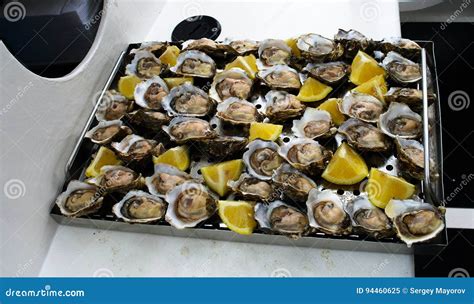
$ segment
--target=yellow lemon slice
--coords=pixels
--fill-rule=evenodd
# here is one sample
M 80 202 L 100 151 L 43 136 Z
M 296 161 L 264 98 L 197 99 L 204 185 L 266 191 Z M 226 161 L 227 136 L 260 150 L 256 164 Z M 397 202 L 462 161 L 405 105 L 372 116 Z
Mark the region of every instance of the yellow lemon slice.
M 292 53 L 295 57 L 300 58 L 301 56 L 301 51 L 298 49 L 297 44 L 297 38 L 290 38 L 286 40 L 285 39 L 286 44 L 291 48 Z
M 370 175 L 368 181 L 365 187 L 365 191 L 368 193 L 368 197 L 371 202 L 376 206 L 380 208 L 385 208 L 388 203 L 391 199 L 405 199 L 410 198 L 414 193 L 416 187 L 412 184 L 407 182 L 403 179 L 383 172 L 375 168 L 371 168 Z
M 340 112 L 338 104 L 341 102 L 341 99 L 335 98 L 331 98 L 321 103 L 318 107 L 318 109 L 325 110 L 330 113 L 331 117 L 333 121 L 336 126 L 340 126 L 346 119 L 346 117 Z
M 352 90 L 371 95 L 383 101 L 384 100 L 384 96 L 387 92 L 387 86 L 384 75 L 377 75 Z
M 174 166 L 180 170 L 184 171 L 188 169 L 190 164 L 190 158 L 188 148 L 185 146 L 180 146 L 169 149 L 162 154 L 158 156 L 153 156 L 152 160 L 155 165 L 161 163 L 170 165 Z
M 118 89 L 120 93 L 128 99 L 133 99 L 134 97 L 134 93 L 136 85 L 142 81 L 141 79 L 134 75 L 127 75 L 129 76 L 124 76 L 119 79 L 118 85 Z
M 167 48 L 159 58 L 159 60 L 163 63 L 170 65 L 168 66 L 172 66 L 176 65 L 177 59 L 177 58 L 179 55 L 180 51 L 178 47 L 176 46 L 168 46 Z
M 170 78 L 163 78 L 169 89 L 171 89 L 175 87 L 183 84 L 187 82 L 191 84 L 195 83 L 194 82 L 192 77 L 172 77 Z
M 232 201 L 220 200 L 218 203 L 218 212 L 221 219 L 226 224 L 229 229 L 239 234 L 248 235 L 252 233 L 256 226 L 256 222 L 254 218 L 254 208 L 252 204 L 248 202 L 242 201 Z
M 250 127 L 249 136 L 249 142 L 258 138 L 260 139 L 274 141 L 279 137 L 282 131 L 283 127 L 282 125 L 273 124 L 269 123 L 261 123 L 253 122 Z
M 232 160 L 228 161 L 201 168 L 201 172 L 204 179 L 208 187 L 217 193 L 221 196 L 225 196 L 228 191 L 227 182 L 230 180 L 236 180 L 239 178 L 244 166 L 242 160 Z
M 368 169 L 364 159 L 347 144 L 343 143 L 337 150 L 330 161 L 322 175 L 324 179 L 332 183 L 342 185 L 351 185 L 359 182 L 365 178 L 368 174 Z
M 325 98 L 332 90 L 332 87 L 328 86 L 313 78 L 309 77 L 304 83 L 300 89 L 299 93 L 296 97 L 301 101 L 306 102 L 310 102 L 319 101 Z
M 85 174 L 88 177 L 95 177 L 99 175 L 100 174 L 100 170 L 103 166 L 110 165 L 118 165 L 122 162 L 118 159 L 113 151 L 103 146 L 101 146 L 98 151 L 96 155 L 93 159 L 90 164 L 87 168 Z
M 374 77 L 378 75 L 385 75 L 385 70 L 380 66 L 376 60 L 367 54 L 362 51 L 359 51 L 353 60 L 351 67 L 350 81 L 356 85 L 360 85 Z
M 252 54 L 245 56 L 239 56 L 233 61 L 225 66 L 225 70 L 228 70 L 232 68 L 239 68 L 245 71 L 250 78 L 254 79 L 255 75 L 258 70 L 256 62 L 256 57 Z

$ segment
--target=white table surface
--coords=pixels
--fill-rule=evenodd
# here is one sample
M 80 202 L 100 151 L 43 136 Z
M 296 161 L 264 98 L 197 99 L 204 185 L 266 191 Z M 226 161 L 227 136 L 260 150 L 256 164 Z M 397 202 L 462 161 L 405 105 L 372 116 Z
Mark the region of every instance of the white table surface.
M 77 276 L 312 276 L 413 276 L 413 256 L 403 254 L 390 254 L 263 245 L 170 237 L 90 229 L 56 225 L 48 215 L 49 206 L 64 176 L 62 170 L 73 143 L 92 107 L 90 100 L 100 87 L 120 50 L 126 43 L 147 40 L 169 40 L 174 25 L 184 18 L 198 14 L 209 14 L 220 20 L 223 26 L 220 38 L 228 37 L 244 37 L 258 39 L 270 37 L 288 37 L 310 31 L 331 37 L 340 28 L 354 28 L 377 40 L 385 36 L 398 36 L 400 32 L 398 6 L 396 0 L 378 1 L 265 1 L 259 4 L 251 1 L 170 1 L 151 6 L 149 1 L 110 1 L 93 48 L 83 64 L 74 72 L 60 80 L 47 80 L 34 75 L 17 65 L 2 45 L 2 65 L 6 62 L 7 68 L 2 70 L 2 75 L 7 72 L 14 76 L 12 81 L 1 85 L 2 92 L 10 92 L 31 79 L 34 85 L 22 99 L 2 120 L 0 136 L 8 142 L 14 142 L 12 138 L 32 137 L 38 142 L 28 146 L 23 141 L 9 150 L 2 148 L 1 161 L 6 173 L 1 173 L 2 183 L 11 178 L 19 178 L 26 183 L 26 194 L 17 200 L 2 202 L 1 271 L 6 275 Z M 36 128 L 25 124 L 14 124 L 24 113 L 24 108 L 33 109 L 39 96 L 50 110 L 38 113 L 38 120 L 48 114 L 50 118 Z M 58 112 L 48 98 L 53 91 L 57 100 L 74 101 L 74 107 L 63 108 Z M 24 162 L 26 151 L 36 150 L 34 163 L 39 167 L 34 170 Z M 44 131 L 40 127 L 53 133 L 60 129 L 59 135 L 49 135 L 46 143 L 41 141 Z M 263 10 L 267 10 L 267 16 L 260 16 Z M 130 20 L 140 20 L 140 26 Z M 5 216 L 7 210 L 12 216 Z M 57 147 L 53 152 L 51 146 Z

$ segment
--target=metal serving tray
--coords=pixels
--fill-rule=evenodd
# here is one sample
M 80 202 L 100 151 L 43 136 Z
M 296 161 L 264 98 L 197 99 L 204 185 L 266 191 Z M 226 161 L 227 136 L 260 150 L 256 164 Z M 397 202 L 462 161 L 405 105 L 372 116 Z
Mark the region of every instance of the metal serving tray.
M 248 236 L 239 235 L 231 231 L 215 216 L 194 228 L 179 230 L 172 227 L 164 220 L 154 224 L 131 224 L 119 221 L 115 217 L 111 212 L 111 206 L 105 206 L 96 214 L 79 218 L 69 218 L 62 215 L 57 207 L 53 202 L 50 214 L 59 224 L 101 229 L 184 237 L 201 238 L 228 241 L 309 247 L 395 253 L 402 253 L 433 254 L 442 249 L 447 243 L 447 234 L 446 229 L 435 238 L 427 243 L 417 244 L 410 248 L 396 238 L 386 238 L 379 240 L 362 235 L 333 236 L 320 233 L 303 237 L 297 240 L 293 240 L 285 236 L 265 234 L 258 230 Z M 424 127 L 423 140 L 425 148 L 425 177 L 420 186 L 420 195 L 426 201 L 436 206 L 444 206 L 443 199 L 444 195 L 443 190 L 442 174 L 443 166 L 441 128 L 441 118 L 437 77 L 433 41 L 417 41 L 423 49 L 421 62 L 423 78 L 420 89 L 423 89 L 423 123 Z M 97 146 L 84 138 L 86 132 L 97 123 L 95 119 L 95 113 L 103 96 L 108 89 L 115 87 L 120 77 L 124 75 L 127 54 L 134 48 L 138 48 L 139 44 L 130 44 L 126 50 L 121 53 L 77 141 L 66 166 L 66 179 L 59 192 L 64 191 L 70 180 L 75 179 L 84 180 L 84 173 L 92 154 L 97 150 Z M 436 94 L 434 101 L 428 106 L 427 90 Z M 430 158 L 432 163 L 428 166 Z

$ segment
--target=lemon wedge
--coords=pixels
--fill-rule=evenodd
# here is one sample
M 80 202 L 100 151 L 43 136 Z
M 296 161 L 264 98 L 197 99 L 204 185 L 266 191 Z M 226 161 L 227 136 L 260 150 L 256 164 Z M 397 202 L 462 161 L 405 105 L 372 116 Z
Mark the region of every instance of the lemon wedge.
M 313 78 L 309 77 L 304 83 L 300 89 L 299 93 L 297 96 L 298 99 L 303 102 L 310 102 L 319 101 L 325 98 L 332 90 L 331 86 L 328 86 Z
M 297 38 L 290 38 L 286 40 L 285 39 L 286 44 L 291 48 L 292 53 L 295 57 L 300 58 L 301 56 L 301 51 L 298 49 L 297 44 Z
M 405 199 L 410 198 L 414 193 L 416 187 L 412 184 L 407 182 L 403 179 L 383 172 L 373 167 L 370 172 L 369 178 L 367 183 L 365 187 L 365 191 L 367 192 L 369 200 L 376 206 L 380 208 L 385 208 L 388 203 L 391 199 Z
M 387 86 L 384 75 L 377 75 L 352 90 L 371 95 L 383 101 L 384 100 L 384 96 L 387 92 Z
M 118 89 L 120 93 L 128 99 L 133 99 L 134 97 L 134 93 L 136 85 L 142 81 L 141 79 L 134 75 L 127 75 L 129 76 L 124 76 L 119 79 L 118 85 Z
M 176 46 L 168 46 L 167 48 L 162 54 L 159 58 L 159 60 L 163 63 L 170 65 L 168 66 L 172 66 L 176 65 L 177 59 L 178 55 L 179 57 L 180 49 Z
M 261 123 L 253 122 L 250 127 L 249 136 L 249 141 L 252 141 L 258 138 L 260 139 L 274 141 L 279 137 L 283 129 L 282 125 L 273 124 L 269 123 Z
M 248 235 L 252 233 L 256 226 L 256 222 L 254 218 L 254 208 L 252 204 L 248 202 L 242 201 L 233 201 L 220 200 L 218 203 L 218 212 L 221 219 L 226 224 L 229 229 L 239 234 Z
M 201 172 L 204 179 L 208 187 L 217 193 L 221 196 L 225 196 L 228 191 L 227 182 L 230 180 L 236 180 L 239 178 L 244 166 L 242 160 L 232 160 L 200 168 Z
M 332 183 L 340 185 L 350 185 L 358 183 L 368 175 L 368 168 L 363 158 L 346 143 L 342 143 L 338 148 L 326 168 L 322 175 L 324 179 Z
M 360 85 L 374 77 L 378 75 L 385 75 L 385 70 L 380 66 L 376 60 L 364 52 L 359 50 L 357 54 L 354 58 L 351 67 L 350 81 L 356 85 Z
M 239 68 L 245 71 L 250 78 L 254 79 L 255 75 L 258 70 L 256 62 L 256 57 L 252 54 L 245 56 L 239 56 L 233 61 L 229 63 L 225 66 L 225 70 L 228 70 L 232 68 Z
M 175 87 L 183 84 L 187 82 L 191 84 L 195 83 L 194 82 L 192 77 L 172 77 L 170 78 L 163 78 L 169 89 L 171 89 Z
M 158 156 L 153 156 L 152 160 L 155 165 L 161 163 L 171 165 L 177 168 L 182 171 L 188 170 L 190 163 L 190 158 L 188 148 L 185 146 L 179 146 L 170 149 Z
M 100 170 L 103 166 L 110 165 L 118 165 L 122 162 L 118 159 L 113 151 L 103 146 L 101 146 L 98 151 L 96 155 L 93 159 L 90 164 L 87 168 L 84 174 L 88 177 L 95 177 L 99 175 L 100 174 Z
M 323 110 L 329 112 L 333 121 L 336 126 L 339 126 L 345 121 L 346 117 L 340 112 L 338 104 L 341 102 L 341 99 L 335 98 L 331 98 L 321 103 L 318 107 L 318 109 Z

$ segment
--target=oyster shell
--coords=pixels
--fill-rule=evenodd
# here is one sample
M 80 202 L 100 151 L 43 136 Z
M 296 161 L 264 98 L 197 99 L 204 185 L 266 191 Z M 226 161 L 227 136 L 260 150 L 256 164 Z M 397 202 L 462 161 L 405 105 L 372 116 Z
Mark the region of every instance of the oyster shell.
M 316 141 L 310 139 L 300 138 L 294 138 L 279 148 L 279 155 L 294 167 L 307 173 L 307 174 L 314 175 L 324 169 L 332 156 L 332 152 L 321 145 Z
M 235 192 L 239 194 L 243 198 L 248 200 L 261 201 L 267 202 L 272 201 L 278 198 L 278 195 L 275 190 L 271 182 L 271 181 L 262 180 L 245 173 L 240 175 L 239 179 L 235 181 L 231 180 L 228 182 L 228 186 Z
M 308 63 L 304 69 L 306 71 L 313 77 L 329 85 L 335 85 L 341 82 L 349 73 L 350 67 L 346 63 L 339 61 L 335 62 L 321 63 L 316 64 L 312 63 Z
M 192 177 L 188 174 L 180 170 L 173 166 L 165 164 L 156 164 L 155 167 L 155 173 L 151 176 L 145 178 L 145 182 L 149 192 L 154 195 L 160 197 L 164 198 L 166 194 L 170 191 L 175 187 L 187 181 L 191 181 Z
M 243 151 L 248 143 L 248 139 L 246 137 L 234 136 L 221 136 L 214 138 L 200 141 L 199 143 L 203 151 L 205 151 L 210 155 L 216 158 L 221 159 L 231 156 Z
M 162 109 L 162 102 L 164 98 L 169 94 L 169 90 L 165 82 L 159 76 L 155 76 L 147 80 L 138 84 L 135 88 L 134 94 L 135 102 L 141 107 L 147 109 L 159 110 Z
M 378 124 L 380 129 L 386 134 L 393 138 L 397 137 L 411 139 L 417 138 L 421 136 L 422 132 L 422 117 L 418 114 L 414 112 L 405 104 L 394 102 L 392 102 L 386 112 L 380 115 Z
M 286 204 L 282 201 L 277 200 L 269 204 L 259 203 L 255 205 L 255 218 L 262 229 L 270 229 L 274 232 L 285 235 L 294 239 L 298 239 L 309 232 L 309 225 L 307 216 L 295 207 Z
M 254 53 L 258 51 L 259 45 L 260 44 L 256 41 L 248 39 L 243 39 L 245 40 L 233 40 L 225 41 L 240 55 L 246 55 L 250 53 Z
M 288 64 L 291 56 L 291 48 L 282 40 L 270 39 L 266 39 L 268 40 L 261 41 L 258 50 L 258 54 L 259 58 L 263 64 L 263 65 L 268 66 L 283 65 Z
M 393 230 L 392 223 L 383 210 L 373 205 L 369 200 L 367 196 L 363 194 L 350 201 L 345 205 L 346 211 L 351 218 L 353 227 L 361 230 L 371 235 L 376 238 L 380 238 L 389 236 L 393 234 Z
M 155 147 L 157 146 L 157 142 L 153 140 L 149 140 L 137 135 L 133 134 L 132 135 L 128 135 L 119 142 L 113 142 L 111 145 L 114 150 L 118 153 L 119 157 L 125 160 L 130 161 L 139 161 L 150 155 Z
M 118 92 L 114 90 L 108 90 L 101 99 L 95 115 L 98 121 L 103 121 L 118 120 L 122 118 L 131 108 L 133 106 L 133 102 L 129 100 Z
M 240 99 L 235 97 L 230 97 L 223 102 L 217 105 L 217 112 L 216 116 L 225 122 L 236 125 L 249 125 L 253 122 L 261 121 L 262 118 L 255 105 L 245 100 Z
M 171 139 L 178 143 L 183 143 L 190 140 L 200 140 L 209 139 L 217 137 L 217 133 L 213 130 L 209 122 L 198 118 L 190 117 L 174 117 L 170 122 L 168 126 L 163 126 L 163 130 L 169 135 Z
M 416 63 L 410 60 L 403 57 L 399 54 L 395 52 L 391 51 L 385 57 L 382 64 L 387 71 L 390 77 L 397 82 L 402 84 L 406 84 L 413 83 L 418 81 L 422 78 L 420 66 Z
M 155 55 L 160 54 L 165 51 L 168 44 L 167 42 L 152 41 L 148 41 L 140 44 L 140 47 L 136 49 L 132 49 L 129 54 L 134 54 L 141 51 L 145 51 L 153 53 Z
M 184 116 L 194 116 L 199 117 L 208 115 L 212 110 L 214 106 L 214 103 L 204 91 L 188 83 L 185 83 L 181 85 L 173 88 L 168 95 L 164 98 L 162 103 L 164 110 L 166 110 L 170 116 L 175 116 L 179 115 Z
M 353 58 L 359 50 L 364 51 L 369 48 L 371 44 L 371 40 L 359 32 L 352 29 L 348 31 L 341 29 L 340 28 L 334 37 L 334 41 L 341 44 L 344 48 L 344 56 L 347 58 Z
M 346 121 L 338 128 L 338 132 L 345 136 L 349 144 L 359 150 L 364 151 L 368 151 L 381 152 L 386 151 L 391 148 L 391 143 L 389 139 L 381 130 L 370 124 L 359 120 L 354 118 L 350 118 L 350 119 Z
M 156 76 L 158 76 L 167 69 L 167 65 L 162 63 L 159 59 L 155 57 L 153 53 L 145 50 L 139 50 L 141 51 L 136 51 L 133 60 L 126 67 L 125 73 L 128 75 L 136 75 L 141 78 L 150 78 Z
M 247 75 L 244 71 L 238 68 L 233 68 L 217 74 L 214 79 L 209 92 L 211 98 L 220 103 L 228 98 L 232 97 L 236 97 L 240 99 L 245 99 L 249 98 L 252 90 L 253 82 Z
M 307 108 L 304 113 L 300 120 L 293 120 L 293 125 L 291 129 L 295 136 L 302 138 L 306 138 L 313 139 L 321 137 L 327 137 L 331 136 L 336 132 L 336 128 L 334 128 L 331 116 L 329 112 L 322 110 L 311 108 Z
M 318 191 L 316 188 L 310 191 L 306 204 L 310 226 L 318 229 L 328 234 L 339 235 L 349 234 L 352 230 L 350 217 L 344 209 L 344 205 L 338 195 L 329 190 Z
M 142 186 L 143 182 L 142 176 L 131 169 L 123 166 L 108 166 L 103 166 L 100 170 L 100 175 L 94 178 L 86 180 L 87 183 L 95 185 L 99 187 L 106 192 L 122 191 L 126 191 L 134 188 L 138 188 Z
M 86 138 L 90 138 L 90 140 L 94 143 L 103 145 L 108 143 L 112 141 L 113 139 L 124 135 L 128 135 L 132 133 L 132 130 L 126 126 L 124 126 L 122 121 L 118 120 L 111 121 L 103 121 L 99 122 L 96 126 L 88 131 L 85 135 Z
M 155 222 L 163 218 L 166 212 L 167 204 L 161 199 L 146 192 L 137 190 L 128 192 L 123 198 L 123 199 L 113 206 L 112 211 L 117 218 L 129 223 L 150 223 Z
M 204 53 L 200 51 L 191 50 L 189 51 L 184 51 L 178 56 L 176 65 L 170 69 L 170 70 L 176 74 L 184 76 L 189 76 L 205 78 L 209 78 L 214 76 L 216 69 L 216 65 L 213 59 Z
M 396 138 L 395 143 L 396 143 L 398 159 L 402 164 L 407 169 L 402 171 L 415 178 L 422 180 L 424 176 L 424 148 L 422 144 L 416 140 L 412 140 L 400 138 Z
M 344 96 L 341 103 L 339 104 L 339 108 L 342 113 L 351 117 L 359 119 L 366 122 L 376 122 L 384 110 L 384 103 L 375 97 L 371 95 L 355 91 L 351 91 Z
M 275 65 L 267 69 L 262 70 L 257 73 L 257 77 L 261 79 L 267 86 L 273 89 L 298 89 L 301 87 L 301 83 L 300 78 L 298 72 L 294 69 L 286 65 Z
M 413 88 L 397 87 L 391 87 L 388 91 L 384 96 L 384 100 L 388 103 L 397 102 L 404 103 L 408 105 L 413 109 L 417 111 L 422 109 L 423 105 L 422 95 L 422 91 L 418 89 Z M 428 93 L 428 102 L 431 103 L 436 99 L 436 95 L 433 93 Z
M 263 180 L 267 180 L 271 179 L 274 171 L 280 166 L 283 161 L 278 152 L 279 146 L 275 143 L 271 141 L 266 141 L 257 139 L 248 144 L 248 149 L 243 155 L 243 160 L 247 167 L 248 172 L 252 175 Z
M 62 214 L 69 217 L 78 217 L 94 213 L 102 206 L 103 200 L 103 194 L 96 186 L 76 180 L 73 180 L 68 183 L 67 189 L 58 196 L 55 203 L 59 207 Z
M 215 213 L 217 209 L 217 197 L 209 191 L 206 187 L 201 184 L 193 182 L 186 182 L 177 186 L 167 193 L 166 200 L 169 204 L 165 217 L 166 221 L 176 228 L 181 229 L 195 226 L 199 223 L 207 219 Z
M 171 119 L 167 114 L 160 112 L 150 110 L 140 109 L 133 112 L 128 113 L 128 116 L 130 123 L 138 125 L 154 131 L 160 131 L 162 128 L 162 126 L 169 123 Z
M 421 47 L 415 42 L 411 40 L 399 37 L 391 37 L 385 39 L 380 42 L 380 46 L 383 51 L 387 53 L 391 51 L 395 51 L 406 56 L 410 57 L 419 55 L 421 51 Z
M 271 121 L 275 122 L 284 121 L 288 119 L 300 116 L 307 107 L 297 99 L 295 95 L 289 93 L 284 91 L 270 90 L 265 96 L 266 103 L 265 106 L 265 114 Z
M 414 243 L 427 241 L 437 236 L 443 230 L 445 226 L 443 218 L 439 210 L 430 204 L 410 199 L 404 200 L 396 200 L 392 199 L 385 209 L 385 212 L 389 218 L 391 218 L 396 229 L 397 234 L 401 240 L 405 242 L 409 247 Z
M 340 57 L 343 53 L 343 49 L 341 45 L 332 41 L 332 40 L 316 34 L 311 33 L 300 36 L 297 40 L 296 46 L 301 52 L 302 56 L 314 61 L 330 60 L 334 60 Z
M 302 202 L 306 201 L 311 190 L 317 187 L 316 183 L 310 178 L 301 172 L 297 170 L 290 165 L 285 163 L 280 166 L 275 172 L 272 177 L 272 179 L 275 184 L 286 197 L 294 201 Z
M 192 39 L 183 42 L 182 47 L 184 51 L 194 50 L 203 52 L 209 55 L 220 56 L 224 56 L 228 54 L 235 54 L 236 52 L 232 47 L 226 44 L 222 44 L 210 39 L 206 38 L 202 38 L 195 40 Z

